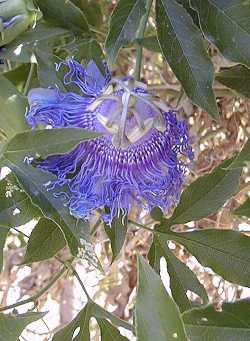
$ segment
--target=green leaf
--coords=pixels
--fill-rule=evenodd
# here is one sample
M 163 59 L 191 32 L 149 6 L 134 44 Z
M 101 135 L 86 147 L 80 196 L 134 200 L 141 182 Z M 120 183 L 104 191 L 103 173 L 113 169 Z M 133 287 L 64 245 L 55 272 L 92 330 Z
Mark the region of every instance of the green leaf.
M 194 220 L 198 220 L 207 216 L 215 212 L 229 199 L 233 196 L 238 187 L 241 173 L 241 169 L 236 169 L 232 170 L 224 169 L 232 163 L 232 158 L 222 163 L 218 166 L 210 173 L 199 178 L 186 188 L 182 194 L 179 203 L 168 222 L 170 225 L 186 223 Z
M 240 94 L 246 97 L 250 97 L 250 70 L 244 66 L 240 65 L 237 65 L 232 67 L 223 69 L 216 75 L 216 80 L 220 82 L 222 84 L 234 90 L 239 94 Z
M 104 319 L 101 319 L 97 318 L 97 321 L 100 328 L 101 336 L 101 341 L 128 341 L 128 339 L 120 334 L 119 330 L 112 325 L 111 323 Z
M 135 42 L 149 50 L 157 53 L 161 53 L 161 50 L 157 37 L 152 35 L 153 36 L 148 36 L 141 39 L 138 39 L 140 38 L 135 39 Z
M 143 16 L 146 12 L 146 0 L 120 0 L 114 10 L 111 17 L 109 31 L 106 41 L 105 45 L 110 64 L 111 63 L 114 63 L 117 57 L 119 51 L 121 47 L 135 40 L 140 23 Z
M 181 312 L 192 308 L 192 304 L 189 300 L 187 296 L 187 289 L 195 293 L 202 298 L 204 304 L 208 302 L 207 294 L 202 284 L 198 280 L 194 273 L 172 253 L 168 246 L 168 238 L 162 235 L 159 237 L 156 233 L 154 239 L 151 249 L 154 248 L 154 252 L 153 256 L 151 250 L 151 257 L 150 264 L 160 273 L 160 261 L 161 257 L 165 258 L 167 262 L 167 267 L 170 278 L 170 286 L 172 295 L 175 301 L 178 305 Z
M 52 42 L 53 40 L 57 39 L 61 36 L 69 35 L 70 33 L 69 31 L 59 27 L 56 27 L 42 23 L 40 23 L 34 28 L 33 28 L 19 36 L 19 38 L 14 41 L 3 48 L 0 53 L 0 57 L 5 58 L 10 60 L 24 63 L 35 62 L 33 50 L 38 47 L 43 48 L 44 43 Z
M 192 8 L 190 4 L 190 0 L 175 0 L 180 4 L 181 4 L 190 15 L 192 18 L 194 22 L 198 28 L 200 27 L 198 13 Z
M 32 203 L 30 199 L 24 191 L 20 187 L 14 175 L 10 174 L 6 177 L 0 181 L 0 226 L 2 227 L 9 228 L 25 224 L 31 220 L 40 216 L 41 214 L 40 210 L 35 206 Z
M 245 217 L 250 218 L 250 198 L 248 198 L 243 204 L 236 208 L 233 212 L 234 214 L 241 217 Z
M 216 341 L 220 341 L 224 340 L 229 341 L 245 341 L 250 339 L 250 305 L 249 300 L 245 300 L 237 301 L 233 303 L 224 303 L 222 306 L 220 311 L 216 311 L 212 305 L 205 308 L 198 309 L 194 309 L 183 314 L 184 323 L 188 334 L 192 341 L 206 341 L 211 340 Z
M 89 323 L 91 316 L 91 303 L 87 303 L 83 310 L 81 310 L 73 321 L 71 322 L 65 327 L 57 332 L 54 336 L 52 340 L 53 341 L 90 341 Z M 77 328 L 79 328 L 79 331 L 77 335 L 73 338 L 74 333 Z
M 193 254 L 202 265 L 212 268 L 212 270 L 220 275 L 225 279 L 231 282 L 250 287 L 250 258 L 249 254 L 250 244 L 250 238 L 240 232 L 228 230 L 207 229 L 207 230 L 180 233 L 168 232 L 165 235 L 169 239 L 181 244 L 191 253 Z M 159 234 L 160 238 L 164 238 L 163 234 Z
M 113 255 L 112 259 L 112 263 L 113 262 L 119 253 L 122 248 L 125 241 L 127 230 L 127 222 L 128 224 L 127 215 L 124 219 L 121 213 L 119 216 L 113 219 L 111 226 L 105 225 L 107 224 L 104 225 L 106 234 L 107 234 L 111 242 L 111 247 Z
M 119 318 L 115 315 L 107 311 L 100 306 L 96 304 L 93 302 L 91 302 L 92 308 L 92 313 L 95 318 L 103 319 L 107 319 L 112 322 L 112 324 L 116 325 L 116 326 L 124 328 L 130 331 L 133 331 L 133 326 L 130 324 Z
M 87 19 L 89 24 L 93 26 L 100 27 L 103 21 L 103 18 L 101 5 L 99 1 L 97 0 L 72 0 L 72 2 L 82 10 L 85 15 Z
M 22 154 L 18 155 L 14 153 L 8 155 L 8 159 L 2 159 L 2 164 L 10 168 L 14 173 L 16 175 L 21 186 L 30 197 L 33 203 L 40 208 L 44 216 L 54 221 L 61 229 L 73 255 L 76 255 L 78 251 L 79 241 L 81 237 L 86 238 L 84 234 L 84 226 L 79 231 L 79 226 L 78 222 L 74 217 L 70 215 L 68 207 L 66 208 L 61 198 L 55 198 L 52 191 L 47 191 L 45 184 L 55 180 L 57 178 L 53 175 L 42 172 L 25 162 Z
M 101 47 L 99 43 L 94 39 L 89 39 L 87 40 L 85 39 L 78 42 L 74 42 L 70 44 L 67 45 L 66 49 L 67 53 L 75 57 L 75 59 L 80 60 L 80 61 L 84 59 L 87 62 L 93 59 L 97 62 L 103 60 L 104 58 L 103 52 Z
M 29 73 L 30 67 L 30 65 L 28 64 L 21 64 L 21 65 L 15 68 L 10 71 L 6 72 L 3 74 L 5 78 L 6 78 L 13 84 L 17 87 L 18 91 L 22 92 L 24 87 Z
M 8 314 L 0 314 L 0 341 L 15 341 L 19 340 L 19 337 L 24 329 L 26 328 L 26 326 L 35 321 L 42 318 L 45 314 L 43 313 L 30 312 L 28 313 L 18 315 Z
M 86 305 L 83 310 L 81 310 L 74 320 L 70 322 L 67 326 L 58 331 L 54 336 L 52 340 L 53 341 L 90 341 L 89 325 L 90 317 L 94 317 L 99 320 L 108 319 L 112 322 L 117 325 L 131 330 L 131 326 L 125 322 L 121 320 L 114 315 L 106 311 L 98 305 L 91 301 L 89 301 Z M 79 328 L 78 334 L 73 338 L 74 332 Z M 110 329 L 113 333 L 114 328 L 109 322 Z M 113 339 L 116 340 L 122 341 L 128 340 L 125 338 L 118 339 Z M 109 338 L 108 341 L 114 340 Z M 110 328 L 113 327 L 113 329 Z
M 179 340 L 183 341 L 187 339 L 183 323 L 178 308 L 164 287 L 160 278 L 140 255 L 138 258 L 138 289 L 135 307 L 136 321 L 136 333 L 138 341 L 146 341 Z
M 26 101 L 17 91 L 14 85 L 4 77 L 5 76 L 0 75 L 0 130 L 3 130 L 9 138 L 13 137 L 16 133 L 26 130 L 28 127 L 25 121 L 24 116 L 26 108 Z
M 56 60 L 53 57 L 49 52 L 49 51 L 39 49 L 35 49 L 35 53 L 38 64 L 37 70 L 39 82 L 40 82 L 40 86 L 44 88 L 52 87 L 56 87 L 62 91 L 66 91 L 65 87 L 62 81 L 59 79 L 58 74 L 55 68 L 55 64 Z M 57 62 L 59 61 L 58 59 Z
M 228 165 L 227 169 L 232 169 L 241 168 L 245 166 L 248 166 L 250 162 L 250 139 L 247 140 L 247 141 L 240 152 L 237 154 L 232 163 Z
M 86 140 L 92 139 L 101 135 L 98 133 L 86 130 L 79 128 L 59 128 L 57 129 L 49 129 L 26 131 L 22 133 L 15 135 L 6 145 L 3 151 L 3 154 L 6 159 L 12 158 L 18 156 L 33 156 L 33 157 L 37 156 L 44 157 L 50 154 L 61 154 L 67 152 L 72 149 L 80 143 Z
M 0 273 L 1 273 L 3 266 L 3 251 L 8 234 L 9 230 L 9 229 L 1 227 L 0 228 Z
M 214 77 L 213 74 L 214 72 L 212 63 L 209 58 L 206 51 L 201 33 L 193 22 L 191 17 L 181 5 L 172 0 L 156 0 L 156 24 L 158 37 L 162 52 L 173 71 L 183 87 L 187 95 L 191 98 L 194 103 L 204 109 L 214 118 L 218 117 L 218 111 L 215 98 L 212 87 Z
M 43 14 L 44 19 L 49 22 L 67 29 L 77 34 L 83 33 L 89 35 L 90 33 L 87 21 L 82 11 L 69 0 L 65 1 L 59 0 L 52 0 L 54 1 L 46 0 L 36 0 L 39 7 Z
M 52 257 L 65 246 L 65 240 L 63 235 L 59 227 L 51 220 L 45 218 L 41 218 L 33 230 L 28 241 L 27 247 L 23 263 L 21 264 L 27 264 L 48 259 Z
M 200 20 L 200 24 L 204 33 L 211 42 L 216 45 L 225 57 L 231 60 L 250 66 L 250 21 L 248 20 L 250 16 L 250 9 L 249 2 L 244 0 L 229 0 L 225 1 L 217 0 L 191 0 L 191 5 L 198 13 Z

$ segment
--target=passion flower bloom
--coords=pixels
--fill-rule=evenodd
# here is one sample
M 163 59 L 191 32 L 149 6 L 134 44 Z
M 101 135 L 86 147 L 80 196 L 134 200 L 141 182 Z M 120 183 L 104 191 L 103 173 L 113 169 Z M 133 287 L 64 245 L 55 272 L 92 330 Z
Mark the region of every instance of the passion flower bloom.
M 118 78 L 112 78 L 106 63 L 103 63 L 103 73 L 92 60 L 85 68 L 73 59 L 60 63 L 69 68 L 63 79 L 65 86 L 74 85 L 79 88 L 81 95 L 71 92 L 61 92 L 57 88 L 43 89 L 39 88 L 31 90 L 28 95 L 30 109 L 27 115 L 27 121 L 33 127 L 40 123 L 53 128 L 70 127 L 78 127 L 104 134 L 95 139 L 80 143 L 75 149 L 65 154 L 50 156 L 43 160 L 37 160 L 33 163 L 41 169 L 55 174 L 58 178 L 52 185 L 53 189 L 66 185 L 67 189 L 68 206 L 72 215 L 81 218 L 87 218 L 95 209 L 107 207 L 110 213 L 104 217 L 110 222 L 121 212 L 125 214 L 135 205 L 141 208 L 149 210 L 157 205 L 164 210 L 168 210 L 174 203 L 178 202 L 187 167 L 185 160 L 192 159 L 192 151 L 189 145 L 189 139 L 186 122 L 177 120 L 176 113 L 171 110 L 158 98 L 150 92 L 145 84 L 135 81 L 132 77 Z
M 35 9 L 34 4 L 32 0 L 0 0 L 0 47 L 5 45 L 9 43 L 15 39 L 19 35 L 25 31 L 29 26 L 31 26 L 35 19 L 37 10 Z

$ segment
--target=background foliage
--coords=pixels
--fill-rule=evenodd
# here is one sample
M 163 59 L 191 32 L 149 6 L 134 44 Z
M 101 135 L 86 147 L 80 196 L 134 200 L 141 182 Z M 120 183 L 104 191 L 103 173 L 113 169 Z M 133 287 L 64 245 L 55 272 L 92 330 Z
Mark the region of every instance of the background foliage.
M 38 340 L 133 340 L 134 336 L 138 341 L 157 340 L 250 340 L 250 302 L 243 298 L 244 287 L 250 287 L 250 243 L 248 218 L 250 218 L 249 179 L 250 145 L 249 139 L 250 55 L 250 0 L 122 0 L 118 1 L 56 0 L 36 0 L 32 12 L 32 20 L 10 42 L 1 24 L 0 70 L 0 155 L 1 168 L 0 195 L 0 257 L 2 302 L 0 318 L 0 341 L 14 341 L 24 338 L 23 330 L 32 322 L 44 318 L 44 299 L 54 286 L 62 289 L 72 277 L 79 282 L 87 301 L 80 311 L 64 321 L 62 328 L 47 332 Z M 97 135 L 74 128 L 31 131 L 24 120 L 27 107 L 26 94 L 31 87 L 56 85 L 61 90 L 72 90 L 62 83 L 60 72 L 55 72 L 55 63 L 72 56 L 84 63 L 94 58 L 97 63 L 106 58 L 115 75 L 130 74 L 142 79 L 172 107 L 188 120 L 195 154 L 195 161 L 178 205 L 168 217 L 156 207 L 149 216 L 135 208 L 127 220 L 114 219 L 111 228 L 103 223 L 98 212 L 90 222 L 80 221 L 71 216 L 65 206 L 42 186 L 54 176 L 39 172 L 23 161 L 27 157 L 67 152 L 84 139 L 91 139 Z M 85 269 L 98 272 L 100 292 L 105 293 L 104 308 L 86 290 L 84 282 L 75 267 L 84 260 Z M 20 281 L 18 285 L 22 288 L 19 301 L 7 306 L 8 283 L 12 283 L 14 275 L 25 266 L 31 269 L 32 286 Z M 163 260 L 166 260 L 171 296 L 164 286 L 160 276 Z M 34 276 L 42 266 L 50 269 L 49 276 L 39 281 Z M 30 234 L 19 227 L 32 221 L 34 226 Z M 18 311 L 21 306 L 27 307 L 25 314 Z M 23 4 L 30 6 L 30 1 L 22 0 Z M 0 19 L 2 7 L 5 2 L 0 2 Z

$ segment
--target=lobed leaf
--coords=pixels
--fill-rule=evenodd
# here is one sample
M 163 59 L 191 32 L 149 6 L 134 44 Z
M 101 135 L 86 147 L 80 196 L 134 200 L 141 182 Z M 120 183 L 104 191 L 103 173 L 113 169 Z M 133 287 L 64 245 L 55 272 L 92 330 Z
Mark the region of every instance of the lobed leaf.
M 190 253 L 194 255 L 203 266 L 209 267 L 225 279 L 233 283 L 239 284 L 243 286 L 250 287 L 250 259 L 249 254 L 250 242 L 250 238 L 239 232 L 230 230 L 206 229 L 207 230 L 178 233 L 168 232 L 165 235 L 168 240 L 172 240 L 183 245 Z M 160 234 L 158 238 L 164 238 L 164 234 Z
M 136 302 L 135 307 L 137 341 L 150 341 L 155 340 L 159 341 L 164 340 L 182 340 L 180 341 L 188 340 L 185 332 L 183 323 L 178 308 L 175 303 L 166 291 L 160 278 L 140 255 L 138 258 L 138 285 Z
M 126 236 L 127 230 L 127 222 L 128 224 L 127 215 L 125 218 L 121 215 L 113 219 L 111 226 L 105 225 L 107 224 L 104 225 L 105 231 L 111 242 L 111 247 L 113 255 L 112 259 L 112 263 L 113 262 L 121 250 L 124 244 Z
M 231 341 L 245 341 L 250 339 L 250 305 L 249 300 L 245 300 L 237 301 L 233 303 L 224 303 L 222 306 L 220 311 L 216 311 L 212 305 L 199 309 L 194 309 L 183 314 L 183 318 L 187 332 L 192 341 L 205 341 L 209 340 L 218 341 L 224 340 Z
M 161 257 L 165 257 L 167 264 L 167 268 L 170 278 L 170 287 L 172 295 L 175 301 L 178 305 L 181 312 L 192 308 L 192 304 L 187 296 L 187 291 L 189 290 L 193 292 L 202 298 L 204 304 L 208 302 L 207 294 L 203 286 L 199 281 L 193 272 L 172 253 L 168 246 L 168 237 L 164 235 L 159 236 L 155 234 L 153 243 L 148 256 L 150 260 L 150 265 L 160 274 L 160 261 Z
M 28 313 L 18 315 L 10 314 L 0 314 L 0 331 L 1 329 L 0 337 L 0 341 L 16 341 L 20 338 L 19 337 L 22 332 L 26 327 L 26 326 L 35 321 L 42 318 L 45 314 L 43 313 L 32 312 L 28 312 Z

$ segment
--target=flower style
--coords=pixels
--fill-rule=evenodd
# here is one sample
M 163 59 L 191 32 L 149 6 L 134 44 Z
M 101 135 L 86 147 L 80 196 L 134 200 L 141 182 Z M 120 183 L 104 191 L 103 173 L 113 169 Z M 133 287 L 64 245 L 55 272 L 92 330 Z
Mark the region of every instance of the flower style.
M 109 207 L 109 213 L 104 217 L 109 224 L 118 213 L 126 214 L 135 205 L 141 208 L 149 210 L 156 205 L 167 211 L 174 203 L 178 202 L 187 167 L 183 159 L 192 159 L 192 151 L 190 147 L 186 121 L 177 121 L 175 112 L 171 110 L 158 98 L 148 91 L 146 85 L 136 81 L 131 77 L 127 77 L 120 79 L 112 77 L 107 65 L 103 63 L 103 73 L 92 60 L 85 68 L 73 58 L 57 66 L 59 69 L 62 64 L 69 68 L 63 79 L 65 85 L 75 85 L 80 89 L 81 95 L 71 92 L 62 92 L 57 89 L 32 89 L 28 95 L 30 109 L 27 115 L 27 121 L 33 127 L 40 123 L 53 128 L 70 127 L 79 127 L 104 134 L 95 139 L 80 143 L 75 149 L 65 154 L 50 156 L 43 160 L 37 160 L 33 163 L 40 169 L 54 173 L 58 177 L 52 187 L 67 186 L 68 205 L 72 215 L 81 218 L 88 218 L 92 211 L 98 208 Z

